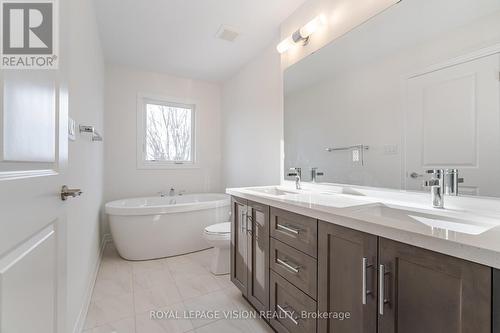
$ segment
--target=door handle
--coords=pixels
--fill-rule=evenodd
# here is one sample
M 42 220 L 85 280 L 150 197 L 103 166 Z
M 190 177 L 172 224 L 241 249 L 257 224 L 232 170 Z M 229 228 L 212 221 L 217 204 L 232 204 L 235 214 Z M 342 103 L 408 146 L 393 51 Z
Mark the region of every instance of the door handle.
M 362 304 L 365 305 L 367 304 L 367 295 L 373 294 L 372 293 L 372 291 L 367 289 L 367 268 L 372 268 L 374 264 L 368 264 L 368 258 L 364 257 L 362 259 Z
M 65 201 L 70 197 L 74 198 L 81 195 L 83 192 L 79 189 L 71 189 L 67 187 L 69 186 L 63 185 L 61 189 L 60 196 L 61 194 L 61 200 Z
M 384 308 L 385 304 L 389 303 L 389 298 L 388 300 L 385 296 L 385 277 L 390 273 L 385 271 L 385 267 L 382 263 L 379 267 L 379 313 L 382 317 L 384 314 Z

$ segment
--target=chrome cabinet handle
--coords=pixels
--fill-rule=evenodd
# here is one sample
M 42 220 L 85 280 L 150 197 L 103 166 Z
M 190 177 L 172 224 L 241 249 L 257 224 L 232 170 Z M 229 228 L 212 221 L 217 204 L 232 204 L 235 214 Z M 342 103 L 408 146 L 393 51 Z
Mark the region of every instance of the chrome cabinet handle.
M 290 308 L 288 306 L 282 307 L 280 305 L 276 305 L 278 309 L 279 310 L 285 314 L 285 316 L 289 318 L 294 324 L 294 325 L 298 325 L 298 321 L 293 317 L 292 313 L 295 312 L 292 308 L 293 311 L 287 311 L 286 308 Z
M 410 175 L 410 177 L 414 179 L 419 178 L 424 176 L 421 174 L 416 173 L 418 172 L 412 172 Z
M 67 187 L 69 186 L 63 185 L 60 192 L 61 200 L 65 201 L 70 197 L 74 198 L 81 195 L 83 192 L 79 189 L 71 189 Z
M 385 304 L 389 303 L 389 301 L 385 296 L 385 276 L 389 274 L 390 273 L 385 271 L 385 267 L 382 263 L 379 267 L 379 313 L 382 317 L 384 314 L 384 308 Z
M 247 228 L 247 211 L 245 207 L 242 212 L 242 220 L 240 222 L 240 226 L 241 232 L 246 232 Z
M 285 267 L 287 269 L 296 274 L 299 273 L 300 267 L 300 266 L 288 263 L 288 262 L 279 258 L 276 258 L 276 262 L 281 265 Z
M 368 258 L 364 257 L 362 259 L 362 304 L 365 305 L 367 304 L 367 295 L 373 294 L 371 290 L 367 290 L 367 268 L 372 268 L 373 266 L 372 264 L 368 264 Z
M 287 231 L 296 235 L 298 235 L 301 230 L 296 228 L 291 227 L 281 224 L 278 223 L 277 226 L 278 229 L 281 229 Z
M 251 234 L 253 230 L 253 208 L 249 207 L 248 208 L 249 212 L 247 211 L 246 225 L 247 225 L 246 231 Z

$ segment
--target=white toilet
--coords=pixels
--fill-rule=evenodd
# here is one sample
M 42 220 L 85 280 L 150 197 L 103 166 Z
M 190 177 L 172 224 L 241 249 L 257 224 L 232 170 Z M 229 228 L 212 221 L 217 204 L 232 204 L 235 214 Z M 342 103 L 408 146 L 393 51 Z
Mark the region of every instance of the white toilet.
M 230 234 L 231 222 L 221 223 L 215 224 L 208 226 L 204 229 L 204 237 L 209 244 L 214 247 L 214 256 L 212 260 L 211 267 L 211 272 L 216 275 L 228 274 L 230 271 L 230 240 L 231 236 Z

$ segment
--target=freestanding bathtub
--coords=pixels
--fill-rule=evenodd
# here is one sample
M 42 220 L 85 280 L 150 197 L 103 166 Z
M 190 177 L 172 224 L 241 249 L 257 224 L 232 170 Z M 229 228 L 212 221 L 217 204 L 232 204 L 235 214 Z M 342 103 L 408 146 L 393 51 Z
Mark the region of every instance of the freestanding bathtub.
M 105 205 L 105 210 L 108 215 L 112 237 L 119 254 L 124 258 L 130 260 L 145 260 L 173 256 L 205 249 L 210 247 L 203 237 L 204 228 L 212 224 L 230 221 L 230 197 L 224 194 L 205 193 L 160 197 L 149 197 L 125 199 L 110 202 Z

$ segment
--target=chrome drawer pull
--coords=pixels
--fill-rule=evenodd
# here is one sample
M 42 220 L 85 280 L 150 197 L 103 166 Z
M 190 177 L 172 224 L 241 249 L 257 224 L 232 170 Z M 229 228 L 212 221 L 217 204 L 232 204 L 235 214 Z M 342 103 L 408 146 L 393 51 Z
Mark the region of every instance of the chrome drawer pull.
M 373 266 L 372 264 L 368 264 L 368 260 L 365 256 L 362 259 L 362 304 L 365 305 L 367 304 L 367 295 L 373 294 L 371 290 L 367 290 L 367 268 L 372 268 Z
M 294 325 L 298 325 L 299 324 L 297 320 L 293 317 L 292 313 L 296 312 L 294 311 L 289 311 L 285 310 L 285 308 L 289 308 L 288 306 L 284 306 L 286 307 L 284 308 L 279 305 L 276 305 L 278 309 L 279 310 L 285 314 L 285 316 L 289 318 L 294 324 Z
M 296 265 L 289 264 L 288 262 L 279 258 L 276 258 L 276 262 L 281 265 L 285 267 L 287 269 L 291 271 L 296 274 L 299 273 L 300 266 Z
M 281 224 L 278 223 L 277 226 L 278 229 L 281 229 L 297 235 L 298 235 L 301 230 L 296 228 L 291 227 Z

